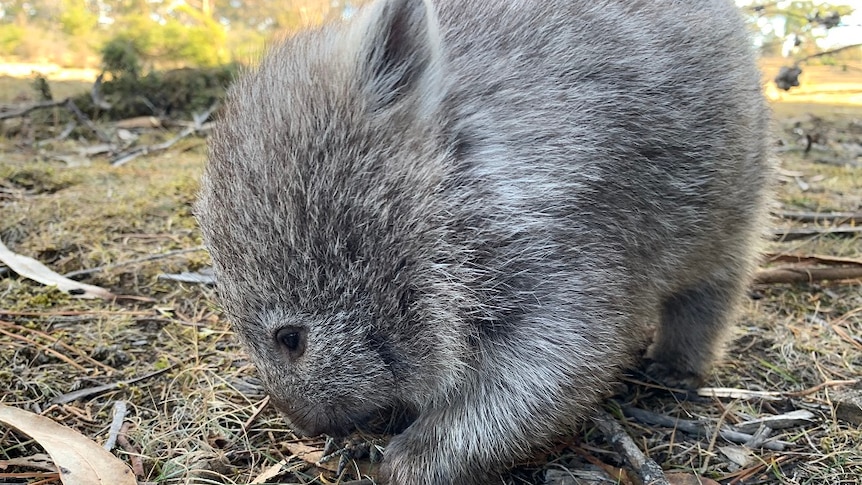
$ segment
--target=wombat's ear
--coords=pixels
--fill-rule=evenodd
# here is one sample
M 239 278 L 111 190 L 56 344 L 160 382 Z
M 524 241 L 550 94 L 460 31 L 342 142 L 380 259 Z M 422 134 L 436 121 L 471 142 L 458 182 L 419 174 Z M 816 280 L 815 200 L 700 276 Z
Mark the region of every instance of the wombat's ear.
M 433 106 L 441 92 L 439 80 L 441 65 L 441 44 L 436 16 L 432 7 L 426 0 L 381 0 L 371 7 L 364 18 L 360 62 L 364 63 L 360 68 L 368 90 L 378 108 L 383 108 L 403 99 L 411 99 L 423 106 Z

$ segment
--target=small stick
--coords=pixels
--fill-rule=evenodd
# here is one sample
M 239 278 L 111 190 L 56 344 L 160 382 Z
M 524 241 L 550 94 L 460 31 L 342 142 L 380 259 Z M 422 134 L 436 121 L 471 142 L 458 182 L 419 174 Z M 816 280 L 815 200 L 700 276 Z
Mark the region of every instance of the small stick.
M 799 264 L 817 264 L 829 266 L 862 266 L 862 260 L 858 259 L 837 257 L 822 255 L 808 255 L 784 253 L 767 253 L 763 255 L 768 262 L 783 262 Z
M 77 106 L 71 98 L 67 98 L 64 103 L 67 109 L 75 115 L 80 123 L 86 126 L 95 133 L 100 140 L 106 143 L 111 143 L 112 141 L 110 137 L 99 129 Z
M 61 395 L 56 397 L 49 402 L 52 404 L 65 404 L 81 398 L 100 394 L 109 391 L 160 375 L 172 369 L 177 364 L 173 364 L 163 369 L 130 379 L 126 380 L 79 390 Z
M 762 426 L 756 431 L 752 437 L 753 438 L 743 445 L 749 448 L 754 449 L 761 447 L 768 439 L 771 435 L 773 431 L 770 427 L 766 426 Z
M 0 120 L 22 117 L 35 110 L 63 106 L 71 98 L 67 98 L 60 101 L 46 101 L 22 107 L 16 110 L 4 111 L 0 111 Z
M 260 403 L 252 414 L 245 422 L 242 427 L 242 434 L 246 434 L 248 430 L 257 419 L 270 402 L 270 398 L 268 395 L 263 398 Z
M 678 419 L 631 407 L 624 407 L 623 411 L 625 415 L 633 418 L 638 421 L 648 424 L 678 429 L 686 433 L 697 436 L 711 436 L 711 426 L 697 421 Z M 752 435 L 735 431 L 726 426 L 719 428 L 719 436 L 730 442 L 741 444 L 745 443 L 752 439 Z M 791 442 L 777 441 L 769 441 L 763 444 L 763 448 L 773 451 L 782 451 L 788 446 L 792 446 Z
M 856 212 L 827 213 L 809 212 L 777 211 L 773 214 L 784 219 L 806 223 L 829 222 L 850 223 L 848 222 L 858 223 L 862 223 L 862 213 Z
M 791 397 L 803 397 L 817 392 L 824 388 L 835 386 L 851 386 L 859 383 L 859 379 L 855 380 L 829 380 L 800 391 L 790 392 L 785 393 L 786 396 Z
M 0 310 L 0 316 L 25 317 L 38 317 L 42 318 L 61 317 L 72 317 L 92 315 L 103 316 L 103 315 L 134 316 L 146 317 L 155 315 L 152 311 L 122 311 L 100 310 L 67 310 L 43 312 L 29 311 L 18 311 Z
M 603 416 L 593 418 L 594 422 L 599 428 L 606 438 L 625 459 L 642 485 L 670 485 L 660 466 L 654 461 L 645 455 L 628 435 L 621 425 L 609 414 L 605 412 Z
M 111 161 L 111 166 L 120 166 L 125 164 L 139 156 L 168 149 L 180 140 L 196 132 L 203 130 L 203 124 L 212 114 L 218 108 L 218 103 L 213 103 L 204 113 L 198 114 L 193 114 L 193 123 L 182 130 L 173 138 L 162 143 L 149 146 L 139 147 L 118 155 Z
M 128 433 L 132 425 L 131 423 L 126 422 L 123 425 L 117 439 L 117 443 L 127 452 L 132 465 L 132 469 L 136 477 L 141 477 L 145 476 L 143 464 L 140 454 L 140 450 L 135 446 L 131 444 L 128 438 Z
M 123 425 L 127 411 L 126 402 L 121 400 L 114 403 L 113 410 L 113 418 L 109 429 L 108 438 L 103 446 L 107 451 L 111 451 L 115 447 L 117 439 Z
M 784 242 L 829 235 L 836 236 L 850 237 L 862 234 L 862 227 L 858 227 L 850 225 L 842 225 L 827 228 L 819 229 L 798 228 L 790 229 L 774 229 L 772 232 L 774 240 Z
M 791 266 L 780 268 L 761 270 L 756 273 L 753 282 L 763 284 L 808 282 L 809 283 L 827 280 L 841 280 L 862 278 L 862 267 L 834 267 L 824 268 L 796 267 Z

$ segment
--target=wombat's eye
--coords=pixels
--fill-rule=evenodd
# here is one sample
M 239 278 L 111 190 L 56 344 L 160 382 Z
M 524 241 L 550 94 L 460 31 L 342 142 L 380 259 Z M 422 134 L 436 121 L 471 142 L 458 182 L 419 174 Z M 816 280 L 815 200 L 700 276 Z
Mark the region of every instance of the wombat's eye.
M 288 352 L 291 359 L 297 358 L 303 354 L 306 346 L 306 329 L 299 327 L 286 327 L 279 330 L 276 334 L 276 339 L 280 346 L 281 346 Z

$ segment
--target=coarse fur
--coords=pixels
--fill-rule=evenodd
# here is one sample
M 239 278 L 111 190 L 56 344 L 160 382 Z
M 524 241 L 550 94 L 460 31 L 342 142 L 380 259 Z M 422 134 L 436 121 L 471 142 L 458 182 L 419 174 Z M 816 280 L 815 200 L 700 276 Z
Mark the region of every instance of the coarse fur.
M 743 295 L 756 253 L 769 179 L 767 115 L 750 43 L 735 7 L 728 0 L 436 0 L 379 0 L 350 20 L 303 32 L 270 49 L 257 68 L 244 74 L 233 86 L 211 140 L 209 159 L 196 212 L 215 265 L 221 302 L 261 374 L 273 401 L 299 431 L 340 435 L 401 411 L 413 421 L 386 447 L 382 480 L 397 485 L 489 483 L 514 462 L 566 432 L 587 415 L 625 366 L 634 364 L 655 332 L 648 354 L 653 372 L 691 385 L 708 372 Z

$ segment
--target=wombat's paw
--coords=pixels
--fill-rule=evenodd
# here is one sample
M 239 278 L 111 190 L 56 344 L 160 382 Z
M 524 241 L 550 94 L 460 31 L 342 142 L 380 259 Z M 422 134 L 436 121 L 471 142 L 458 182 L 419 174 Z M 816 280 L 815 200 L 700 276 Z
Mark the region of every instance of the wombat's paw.
M 702 386 L 705 379 L 702 375 L 693 372 L 680 369 L 667 363 L 647 358 L 643 364 L 644 373 L 650 378 L 656 382 L 664 386 L 672 389 L 689 390 L 694 390 Z
M 361 436 L 353 436 L 345 440 L 337 440 L 331 437 L 327 437 L 322 458 L 320 458 L 319 463 L 337 463 L 336 474 L 340 476 L 353 460 L 366 460 L 376 464 L 382 460 L 382 449 L 378 439 L 367 439 Z
M 399 434 L 386 447 L 377 482 L 384 485 L 415 485 L 437 483 L 430 479 L 431 472 L 428 468 L 429 464 L 427 455 L 430 450 L 422 450 L 409 445 L 407 437 Z
M 388 485 L 474 485 L 489 483 L 484 476 L 479 477 L 476 470 L 464 470 L 463 464 L 451 461 L 458 458 L 439 451 L 436 443 L 429 443 L 422 439 L 423 434 L 407 432 L 394 437 L 386 447 L 377 477 L 377 484 Z

